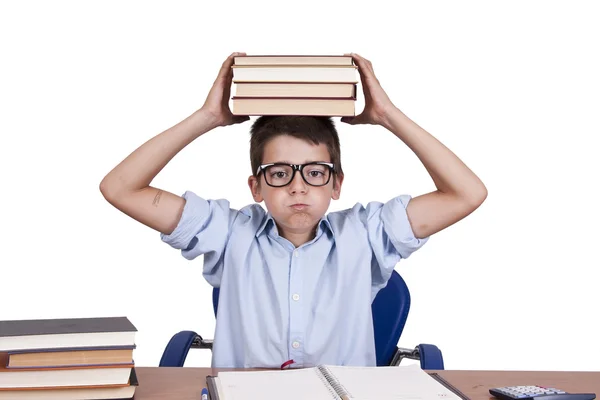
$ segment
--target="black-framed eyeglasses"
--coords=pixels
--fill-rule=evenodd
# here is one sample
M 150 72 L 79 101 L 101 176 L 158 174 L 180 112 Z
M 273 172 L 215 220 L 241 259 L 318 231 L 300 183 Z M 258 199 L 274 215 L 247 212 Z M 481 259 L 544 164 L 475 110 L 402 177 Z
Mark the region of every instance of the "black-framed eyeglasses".
M 326 162 L 310 162 L 312 163 L 300 164 L 272 163 L 260 165 L 256 173 L 257 176 L 262 171 L 267 185 L 274 187 L 282 187 L 288 185 L 294 178 L 296 171 L 299 171 L 303 179 L 308 185 L 315 186 L 323 186 L 328 184 L 334 169 L 334 164 Z

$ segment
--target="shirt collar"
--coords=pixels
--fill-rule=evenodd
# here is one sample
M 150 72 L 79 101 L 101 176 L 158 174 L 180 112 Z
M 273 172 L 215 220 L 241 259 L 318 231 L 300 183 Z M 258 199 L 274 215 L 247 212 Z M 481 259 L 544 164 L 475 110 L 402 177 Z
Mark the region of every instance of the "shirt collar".
M 257 230 L 255 236 L 258 237 L 268 228 L 270 229 L 275 223 L 273 218 L 271 214 L 267 212 L 266 216 Z M 334 237 L 334 233 L 330 223 L 326 216 L 323 216 L 319 222 L 317 226 L 317 232 L 316 236 L 319 236 L 320 233 L 319 230 L 323 230 L 324 225 Z

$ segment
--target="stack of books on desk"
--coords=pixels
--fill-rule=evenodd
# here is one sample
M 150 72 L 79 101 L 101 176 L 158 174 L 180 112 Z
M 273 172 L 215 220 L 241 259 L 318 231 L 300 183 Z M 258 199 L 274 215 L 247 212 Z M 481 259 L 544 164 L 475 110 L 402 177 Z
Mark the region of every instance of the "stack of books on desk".
M 237 115 L 298 115 L 321 116 L 354 116 L 357 85 L 357 69 L 351 56 L 293 56 L 289 55 L 273 56 L 235 56 L 233 67 L 233 83 L 235 87 L 235 94 L 232 98 L 232 114 Z
M 138 384 L 134 366 L 133 356 L 136 329 L 126 317 L 109 317 L 107 318 L 88 318 L 0 321 L 0 399 L 58 399 L 63 400 L 76 399 L 80 400 L 97 399 L 132 399 Z

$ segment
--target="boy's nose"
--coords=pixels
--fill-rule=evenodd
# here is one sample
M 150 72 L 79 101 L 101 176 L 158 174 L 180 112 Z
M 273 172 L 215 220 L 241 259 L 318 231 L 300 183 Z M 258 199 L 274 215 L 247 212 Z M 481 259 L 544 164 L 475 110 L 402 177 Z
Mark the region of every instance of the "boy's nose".
M 307 185 L 304 181 L 299 171 L 297 171 L 292 181 L 289 185 L 289 189 L 292 194 L 298 192 L 302 193 L 306 193 L 307 189 Z

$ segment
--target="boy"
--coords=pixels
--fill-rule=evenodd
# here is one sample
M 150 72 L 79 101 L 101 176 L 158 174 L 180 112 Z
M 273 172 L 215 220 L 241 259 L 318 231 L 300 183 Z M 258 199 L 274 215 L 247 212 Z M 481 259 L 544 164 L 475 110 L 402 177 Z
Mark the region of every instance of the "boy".
M 404 194 L 385 203 L 371 202 L 365 207 L 359 204 L 350 209 L 325 215 L 331 200 L 339 198 L 344 176 L 341 167 L 337 132 L 329 118 L 297 117 L 259 117 L 252 127 L 251 150 L 252 174 L 247 181 L 256 203 L 265 201 L 267 212 L 257 203 L 238 210 L 230 208 L 227 200 L 206 200 L 188 191 L 181 197 L 150 186 L 151 181 L 166 164 L 189 143 L 213 128 L 244 122 L 249 117 L 232 115 L 229 105 L 233 58 L 244 53 L 234 53 L 224 62 L 203 106 L 186 119 L 143 144 L 109 173 L 100 184 L 100 191 L 110 203 L 133 218 L 160 232 L 163 241 L 180 250 L 185 258 L 192 259 L 204 254 L 204 276 L 211 285 L 221 288 L 213 350 L 213 367 L 278 368 L 289 360 L 294 368 L 324 364 L 375 366 L 375 352 L 371 311 L 371 303 L 378 291 L 385 286 L 396 264 L 422 246 L 431 235 L 455 223 L 475 210 L 488 195 L 485 186 L 454 154 L 395 107 L 379 84 L 370 62 L 356 54 L 352 55 L 358 67 L 365 97 L 365 108 L 359 116 L 341 119 L 345 124 L 379 124 L 392 132 L 415 152 L 435 182 L 436 191 L 414 198 Z

